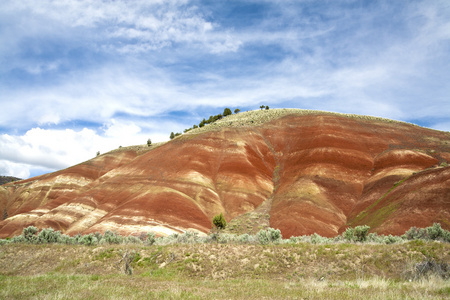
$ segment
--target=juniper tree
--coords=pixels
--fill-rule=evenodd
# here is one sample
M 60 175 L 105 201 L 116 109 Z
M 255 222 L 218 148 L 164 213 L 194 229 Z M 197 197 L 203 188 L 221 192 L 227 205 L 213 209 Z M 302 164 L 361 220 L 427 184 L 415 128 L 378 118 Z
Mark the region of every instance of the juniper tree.
M 219 232 L 221 229 L 225 229 L 227 225 L 227 223 L 221 212 L 220 215 L 218 215 L 214 216 L 212 221 L 214 225 L 217 229 L 217 234 L 219 234 Z
M 232 114 L 232 113 L 231 109 L 227 108 L 226 107 L 223 113 L 223 115 L 224 117 Z

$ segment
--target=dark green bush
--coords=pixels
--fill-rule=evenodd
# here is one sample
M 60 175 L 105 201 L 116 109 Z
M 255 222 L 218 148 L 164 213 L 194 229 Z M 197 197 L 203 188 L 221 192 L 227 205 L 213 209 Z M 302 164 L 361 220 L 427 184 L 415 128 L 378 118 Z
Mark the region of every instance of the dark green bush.
M 218 234 L 221 229 L 225 229 L 227 225 L 227 223 L 221 212 L 220 215 L 218 215 L 214 216 L 212 221 L 214 225 L 217 228 L 217 232 Z
M 227 108 L 226 107 L 223 113 L 224 118 L 225 117 L 232 114 L 232 113 L 231 109 Z

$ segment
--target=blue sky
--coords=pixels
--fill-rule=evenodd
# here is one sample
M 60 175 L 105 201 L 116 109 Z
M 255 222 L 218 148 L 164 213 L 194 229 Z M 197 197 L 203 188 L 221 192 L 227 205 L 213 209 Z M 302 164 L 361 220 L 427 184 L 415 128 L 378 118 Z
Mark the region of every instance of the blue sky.
M 25 178 L 68 167 L 94 157 L 97 151 L 104 152 L 123 146 L 143 144 L 150 138 L 155 142 L 167 140 L 171 131 L 180 132 L 207 117 L 221 113 L 225 107 L 247 110 L 258 109 L 261 104 L 276 108 L 303 108 L 377 116 L 410 122 L 440 130 L 450 131 L 450 4 L 449 0 L 401 1 L 258 1 L 254 0 L 224 1 L 155 0 L 149 1 L 53 0 L 1 0 L 0 6 L 0 174 Z

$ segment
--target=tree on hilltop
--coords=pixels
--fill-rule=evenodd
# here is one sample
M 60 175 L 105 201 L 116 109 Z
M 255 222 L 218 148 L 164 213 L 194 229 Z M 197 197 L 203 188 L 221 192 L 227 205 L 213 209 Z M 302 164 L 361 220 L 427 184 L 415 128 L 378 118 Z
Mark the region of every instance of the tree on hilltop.
M 225 108 L 223 114 L 224 118 L 225 117 L 232 114 L 232 113 L 231 109 L 227 108 Z
M 238 109 L 235 109 L 234 113 L 237 114 L 240 112 L 240 109 L 236 108 Z

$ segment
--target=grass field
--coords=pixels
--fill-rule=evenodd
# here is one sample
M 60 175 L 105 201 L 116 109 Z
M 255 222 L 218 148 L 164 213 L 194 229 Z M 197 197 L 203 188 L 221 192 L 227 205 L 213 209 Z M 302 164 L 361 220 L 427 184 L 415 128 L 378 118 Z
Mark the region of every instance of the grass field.
M 363 299 L 450 299 L 450 283 L 447 274 L 445 279 L 431 272 L 418 275 L 416 271 L 418 262 L 431 261 L 440 262 L 442 266 L 448 267 L 450 252 L 450 244 L 438 242 L 412 242 L 393 245 L 354 244 L 333 244 L 317 245 L 306 243 L 291 245 L 182 244 L 159 246 L 127 245 L 104 245 L 100 246 L 8 244 L 0 246 L 0 299 L 206 299 Z M 131 265 L 133 270 L 132 275 L 125 275 L 122 261 L 125 253 L 133 253 Z
M 320 298 L 325 299 L 445 299 L 449 297 L 450 287 L 448 283 L 441 279 L 427 279 L 411 282 L 400 282 L 376 278 L 341 281 L 319 281 L 311 279 L 292 280 L 262 279 L 228 279 L 222 280 L 181 278 L 163 279 L 157 277 L 141 275 L 134 276 L 120 275 L 73 275 L 49 273 L 35 276 L 0 276 L 0 298 L 5 299 L 147 299 L 316 299 Z

